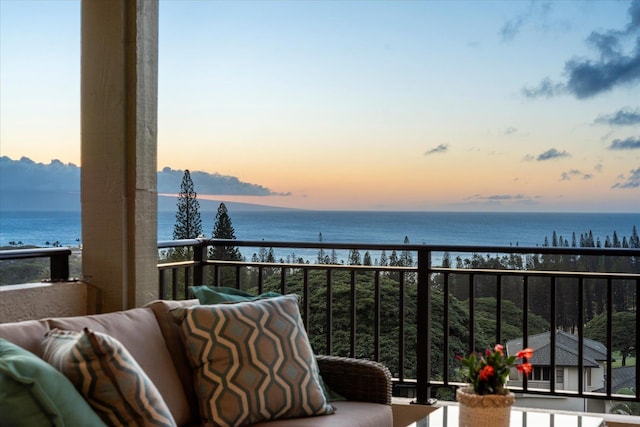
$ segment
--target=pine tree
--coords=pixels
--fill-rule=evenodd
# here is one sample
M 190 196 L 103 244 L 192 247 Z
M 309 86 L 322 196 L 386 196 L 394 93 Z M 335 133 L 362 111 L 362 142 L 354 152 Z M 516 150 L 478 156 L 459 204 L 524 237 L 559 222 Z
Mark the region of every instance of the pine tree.
M 386 251 L 384 250 L 382 250 L 380 258 L 380 266 L 387 266 L 388 264 L 388 260 L 386 255 Z
M 351 249 L 349 252 L 348 261 L 348 265 L 361 265 L 361 257 L 359 251 L 356 249 Z
M 400 265 L 403 266 L 412 266 L 413 264 L 413 260 L 409 251 L 404 249 L 401 253 L 400 258 Z M 409 244 L 409 240 L 408 236 L 404 236 L 404 244 L 407 245 Z
M 178 210 L 176 214 L 176 222 L 174 226 L 173 239 L 193 239 L 202 235 L 202 224 L 199 209 L 199 204 L 189 170 L 185 170 L 177 203 Z
M 225 239 L 234 240 L 236 239 L 234 227 L 232 225 L 231 219 L 224 203 L 220 203 L 216 214 L 214 228 L 212 234 L 212 238 L 217 239 Z M 224 260 L 239 261 L 243 259 L 238 248 L 234 246 L 213 246 L 209 252 L 209 257 L 218 260 Z
M 367 266 L 371 266 L 372 264 L 371 257 L 369 251 L 366 251 L 364 255 L 363 261 L 363 265 Z
M 629 247 L 632 248 L 640 248 L 640 235 L 639 237 L 635 224 L 632 229 L 632 235 L 630 238 L 629 243 Z
M 325 253 L 323 248 L 320 248 L 318 251 L 317 264 L 322 264 L 326 262 L 325 257 Z M 323 237 L 321 231 L 319 234 L 319 242 L 322 243 L 323 241 Z

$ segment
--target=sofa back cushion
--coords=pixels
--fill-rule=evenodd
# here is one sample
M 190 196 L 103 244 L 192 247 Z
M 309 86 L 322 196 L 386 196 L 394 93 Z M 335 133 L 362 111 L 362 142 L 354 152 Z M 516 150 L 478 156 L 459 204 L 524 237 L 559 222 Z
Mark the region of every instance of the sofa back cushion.
M 197 299 L 177 301 L 171 300 L 157 300 L 149 303 L 144 306 L 151 309 L 156 317 L 159 326 L 164 336 L 167 348 L 172 358 L 189 404 L 191 417 L 190 424 L 197 424 L 200 420 L 197 399 L 194 387 L 193 373 L 189 364 L 180 333 L 180 328 L 175 318 L 170 313 L 173 309 L 189 307 L 200 304 Z
M 42 356 L 41 344 L 46 334 L 50 329 L 47 320 L 29 320 L 13 323 L 0 323 L 0 337 L 5 339 L 40 357 Z
M 145 308 L 137 308 L 124 311 L 88 316 L 49 319 L 49 328 L 73 331 L 81 331 L 85 328 L 104 333 L 118 340 L 129 352 L 156 387 L 169 409 L 173 417 L 178 425 L 188 425 L 191 419 L 190 407 L 185 394 L 178 374 L 169 353 L 159 326 L 151 309 Z

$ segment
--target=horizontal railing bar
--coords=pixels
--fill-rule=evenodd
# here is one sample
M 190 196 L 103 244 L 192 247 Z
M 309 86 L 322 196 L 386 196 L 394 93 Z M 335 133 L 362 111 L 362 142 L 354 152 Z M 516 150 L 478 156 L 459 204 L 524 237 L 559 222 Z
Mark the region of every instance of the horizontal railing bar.
M 72 250 L 67 247 L 57 247 L 53 248 L 36 248 L 22 249 L 0 250 L 0 260 L 13 260 L 17 259 L 40 258 L 49 258 L 53 256 L 67 256 L 72 254 Z
M 443 252 L 482 253 L 547 254 L 586 255 L 595 256 L 601 255 L 608 256 L 640 256 L 640 249 L 632 248 L 594 248 L 550 247 L 500 246 L 445 245 L 441 244 L 397 244 L 350 242 L 309 242 L 236 240 L 230 239 L 181 239 L 183 240 L 163 241 L 158 242 L 158 248 L 165 248 L 202 245 L 211 246 L 267 247 L 282 248 L 335 249 L 359 249 L 420 251 Z

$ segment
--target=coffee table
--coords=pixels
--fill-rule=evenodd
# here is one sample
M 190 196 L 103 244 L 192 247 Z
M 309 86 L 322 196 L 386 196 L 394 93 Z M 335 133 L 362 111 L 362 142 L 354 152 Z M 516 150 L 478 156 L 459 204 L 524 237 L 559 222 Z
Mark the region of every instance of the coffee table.
M 510 423 L 510 427 L 600 427 L 605 425 L 603 419 L 595 416 L 577 415 L 562 413 L 555 413 L 543 412 L 543 410 L 536 410 L 520 408 L 515 408 L 511 410 Z M 432 412 L 426 417 L 411 424 L 407 427 L 458 427 L 458 406 L 456 405 L 442 407 Z

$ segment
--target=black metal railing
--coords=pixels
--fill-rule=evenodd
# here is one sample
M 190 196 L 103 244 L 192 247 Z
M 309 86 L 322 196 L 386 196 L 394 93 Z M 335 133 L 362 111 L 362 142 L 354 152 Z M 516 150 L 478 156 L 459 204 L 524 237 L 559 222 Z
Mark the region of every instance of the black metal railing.
M 36 248 L 22 249 L 0 250 L 0 262 L 14 262 L 20 260 L 45 258 L 49 258 L 49 277 L 42 280 L 56 282 L 69 280 L 69 258 L 72 252 L 70 248 L 66 247 L 55 247 L 53 248 Z
M 636 342 L 640 324 L 638 313 L 640 294 L 640 249 L 599 248 L 501 247 L 479 247 L 435 245 L 279 242 L 194 239 L 159 242 L 159 297 L 165 299 L 189 299 L 189 286 L 206 284 L 231 286 L 257 293 L 276 290 L 282 293 L 298 293 L 301 297 L 301 312 L 315 349 L 321 353 L 375 359 L 388 365 L 395 377 L 394 393 L 400 395 L 415 392 L 416 403 L 425 403 L 439 390 L 462 385 L 454 355 L 471 351 L 480 351 L 489 343 L 503 343 L 514 335 L 512 314 L 514 305 L 518 310 L 517 328 L 523 347 L 528 346 L 529 336 L 536 332 L 534 325 L 540 316 L 531 309 L 543 299 L 545 331 L 568 330 L 577 338 L 577 386 L 572 388 L 556 379 L 556 368 L 564 367 L 554 351 L 550 352 L 548 365 L 550 376 L 547 389 L 540 389 L 540 383 L 523 378 L 509 386 L 513 391 L 531 394 L 640 402 L 640 364 L 635 363 L 634 395 L 619 395 L 613 385 L 614 317 L 620 310 L 632 313 Z M 607 354 L 603 361 L 604 381 L 600 390 L 587 390 L 585 379 L 585 324 L 594 317 L 593 307 L 607 318 L 603 342 Z M 50 258 L 51 281 L 68 280 L 70 248 L 43 248 L 0 251 L 0 262 L 32 258 Z M 249 262 L 209 259 L 210 248 L 232 246 L 256 251 Z M 366 251 L 371 265 L 349 265 L 346 261 L 353 251 Z M 481 308 L 489 300 L 492 327 L 488 329 Z M 549 333 L 550 348 L 556 348 L 556 334 Z M 461 323 L 455 316 L 464 316 L 463 330 L 456 329 Z M 385 253 L 391 253 L 390 262 L 381 262 Z
M 466 306 L 467 320 L 466 351 L 481 351 L 480 342 L 503 343 L 505 336 L 505 306 L 509 304 L 503 294 L 519 291 L 518 304 L 522 314 L 520 328 L 524 348 L 528 344 L 532 289 L 543 289 L 548 306 L 548 332 L 568 327 L 558 314 L 567 301 L 561 292 L 570 287 L 575 309 L 570 329 L 578 338 L 576 371 L 578 386 L 571 390 L 551 376 L 548 389 L 530 387 L 525 377 L 511 390 L 533 394 L 598 399 L 640 401 L 640 369 L 637 363 L 635 371 L 635 395 L 618 395 L 612 387 L 612 361 L 613 313 L 617 310 L 616 289 L 624 286 L 627 309 L 635 313 L 635 330 L 640 332 L 640 318 L 637 314 L 640 290 L 640 249 L 599 248 L 513 247 L 480 247 L 437 245 L 389 245 L 383 244 L 275 242 L 204 239 L 159 242 L 158 246 L 164 258 L 171 259 L 171 251 L 180 248 L 188 254 L 188 261 L 159 262 L 160 298 L 187 298 L 189 285 L 222 285 L 262 292 L 268 290 L 301 293 L 303 319 L 312 339 L 323 353 L 375 359 L 388 365 L 395 377 L 394 393 L 405 394 L 407 389 L 415 391 L 416 403 L 427 403 L 435 389 L 461 386 L 451 343 L 461 334 L 451 333 L 454 295 L 465 295 L 457 302 Z M 587 391 L 585 387 L 585 370 L 584 325 L 591 315 L 585 307 L 597 305 L 607 314 L 605 376 L 602 391 Z M 306 256 L 280 257 L 280 262 L 267 262 L 254 255 L 251 261 L 231 261 L 208 259 L 208 249 L 215 246 L 234 246 L 244 249 L 253 248 L 259 251 L 302 250 Z M 403 254 L 404 263 L 396 261 L 393 265 L 346 265 L 344 253 L 363 250 L 372 253 L 384 251 Z M 476 307 L 489 287 L 495 298 L 495 328 L 487 339 L 485 331 L 476 330 L 480 317 Z M 320 251 L 340 251 L 343 260 L 331 265 L 321 261 Z M 362 317 L 364 293 L 373 294 L 372 315 Z M 560 364 L 552 350 L 549 363 L 550 372 L 555 373 Z M 590 294 L 595 289 L 604 301 L 594 301 Z M 555 334 L 549 333 L 550 347 L 556 349 Z M 395 295 L 389 295 L 388 282 L 392 280 Z M 395 334 L 391 348 L 388 339 L 390 329 Z M 318 292 L 314 287 L 321 287 L 322 302 L 317 301 Z M 373 336 L 367 338 L 359 331 L 364 328 Z M 436 337 L 433 331 L 437 325 L 442 332 Z M 320 321 L 315 310 L 325 311 Z M 394 308 L 388 313 L 390 298 Z M 452 268 L 452 256 L 458 261 Z

